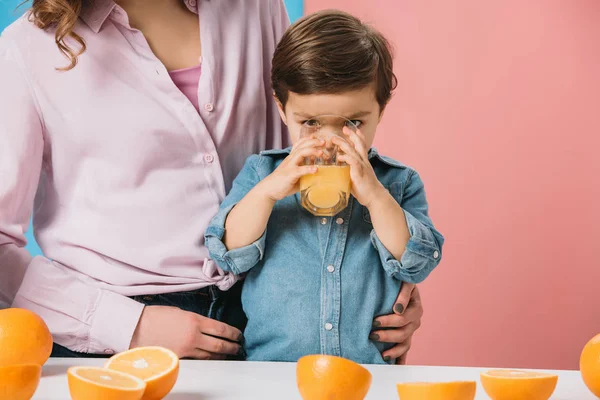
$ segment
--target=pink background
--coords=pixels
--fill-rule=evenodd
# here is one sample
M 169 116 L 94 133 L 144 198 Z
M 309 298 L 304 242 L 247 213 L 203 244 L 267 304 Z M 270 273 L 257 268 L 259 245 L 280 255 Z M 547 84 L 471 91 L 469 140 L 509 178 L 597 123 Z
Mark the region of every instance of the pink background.
M 418 332 L 408 363 L 423 364 L 577 369 L 580 351 L 587 340 L 600 331 L 600 191 L 598 150 L 600 146 L 600 4 L 598 0 L 506 0 L 502 1 L 446 0 L 306 0 L 307 12 L 330 7 L 346 10 L 374 24 L 395 44 L 399 89 L 387 111 L 376 144 L 383 152 L 417 168 L 425 181 L 434 220 L 447 239 L 442 265 L 422 287 L 425 309 L 424 324 Z

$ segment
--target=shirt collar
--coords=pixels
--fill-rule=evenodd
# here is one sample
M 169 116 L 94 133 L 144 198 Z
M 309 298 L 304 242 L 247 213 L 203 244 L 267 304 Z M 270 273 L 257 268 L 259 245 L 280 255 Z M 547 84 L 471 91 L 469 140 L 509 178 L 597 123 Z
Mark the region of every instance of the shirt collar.
M 406 168 L 406 165 L 400 162 L 385 156 L 380 155 L 375 147 L 369 150 L 369 160 L 377 159 L 388 166 L 399 168 Z M 290 154 L 292 149 L 293 148 L 289 147 L 285 149 L 275 149 L 263 151 L 260 154 L 261 156 L 284 157 Z
M 79 17 L 87 24 L 94 33 L 98 33 L 114 9 L 118 5 L 112 0 L 89 0 L 83 2 L 83 6 Z M 182 0 L 191 12 L 198 13 L 198 6 L 197 2 L 201 0 Z
M 116 5 L 114 1 L 110 0 L 91 0 L 83 2 L 83 6 L 79 17 L 88 25 L 93 32 L 98 33 L 106 20 Z

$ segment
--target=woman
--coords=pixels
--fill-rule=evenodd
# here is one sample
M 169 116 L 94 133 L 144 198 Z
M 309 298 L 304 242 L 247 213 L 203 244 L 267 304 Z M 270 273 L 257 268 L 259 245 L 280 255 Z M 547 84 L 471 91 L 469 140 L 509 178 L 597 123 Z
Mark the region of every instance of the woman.
M 271 58 L 277 42 L 289 24 L 282 0 L 168 0 L 149 2 L 142 0 L 83 0 L 34 0 L 31 16 L 17 21 L 5 31 L 0 42 L 0 195 L 0 302 L 35 311 L 47 321 L 55 339 L 54 356 L 107 355 L 137 346 L 160 345 L 173 349 L 181 358 L 216 359 L 240 353 L 244 319 L 239 300 L 240 287 L 234 277 L 219 270 L 209 258 L 202 237 L 207 226 L 247 156 L 265 149 L 286 146 L 286 134 L 273 104 L 269 79 Z M 404 361 L 412 335 L 419 325 L 422 310 L 417 289 L 405 284 L 394 314 L 375 319 L 372 339 L 399 344 L 384 354 Z M 24 230 L 33 211 L 36 237 L 47 258 L 32 258 L 24 249 Z

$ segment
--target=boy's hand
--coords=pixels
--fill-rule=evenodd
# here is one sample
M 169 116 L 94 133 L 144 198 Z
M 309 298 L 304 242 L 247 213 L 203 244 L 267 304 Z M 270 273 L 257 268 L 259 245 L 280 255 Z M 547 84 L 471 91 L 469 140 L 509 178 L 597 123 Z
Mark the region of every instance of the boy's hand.
M 332 140 L 344 154 L 338 154 L 337 160 L 345 162 L 350 166 L 352 186 L 352 195 L 356 198 L 359 203 L 368 208 L 374 203 L 374 200 L 387 192 L 376 176 L 368 157 L 368 151 L 363 134 L 358 130 L 355 132 L 345 126 L 343 132 L 347 136 L 347 140 L 335 136 Z
M 306 157 L 318 157 L 322 156 L 323 152 L 319 147 L 324 146 L 324 141 L 313 137 L 307 137 L 299 140 L 294 146 L 289 156 L 266 178 L 259 184 L 262 193 L 274 202 L 278 201 L 299 191 L 299 180 L 302 176 L 317 173 L 318 166 L 308 165 L 303 165 Z

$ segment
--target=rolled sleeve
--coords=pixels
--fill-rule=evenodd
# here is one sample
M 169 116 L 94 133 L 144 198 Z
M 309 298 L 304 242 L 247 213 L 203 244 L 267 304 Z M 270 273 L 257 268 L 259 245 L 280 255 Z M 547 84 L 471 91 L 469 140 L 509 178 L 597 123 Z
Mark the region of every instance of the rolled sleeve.
M 231 211 L 261 179 L 256 169 L 260 165 L 261 159 L 259 155 L 253 155 L 247 159 L 244 166 L 234 181 L 230 192 L 223 201 L 217 214 L 212 220 L 205 233 L 205 243 L 209 251 L 210 256 L 218 265 L 223 270 L 239 275 L 248 271 L 263 259 L 265 246 L 266 229 L 258 240 L 246 246 L 232 250 L 228 250 L 223 242 L 223 238 L 225 234 L 225 224 L 228 216 Z
M 407 223 L 411 236 L 407 244 L 404 253 L 399 261 L 387 250 L 373 229 L 371 233 L 371 240 L 380 257 L 383 267 L 390 277 L 406 282 L 413 283 L 419 283 L 425 280 L 441 260 L 441 248 L 437 243 L 431 230 L 408 212 L 404 210 Z
M 228 215 L 237 203 L 236 203 L 221 210 L 213 219 L 205 234 L 206 245 L 210 253 L 211 258 L 215 260 L 221 269 L 239 275 L 248 271 L 263 259 L 265 246 L 266 230 L 258 240 L 246 246 L 228 251 L 223 241 L 225 230 L 224 226 Z
M 423 182 L 414 169 L 403 184 L 404 190 L 399 203 L 403 210 L 410 236 L 400 260 L 396 259 L 382 243 L 373 229 L 371 233 L 371 240 L 380 257 L 384 269 L 392 278 L 411 283 L 419 283 L 425 280 L 441 261 L 444 238 L 435 228 L 429 214 L 427 201 Z

